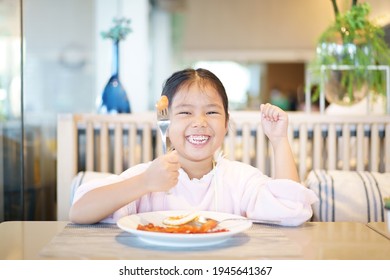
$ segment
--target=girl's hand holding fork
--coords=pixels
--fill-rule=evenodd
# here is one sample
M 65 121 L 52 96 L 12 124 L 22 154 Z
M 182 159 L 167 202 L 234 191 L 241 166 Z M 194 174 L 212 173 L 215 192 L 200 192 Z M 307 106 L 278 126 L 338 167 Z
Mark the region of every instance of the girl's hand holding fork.
M 155 159 L 151 164 L 144 174 L 145 182 L 145 187 L 151 192 L 167 192 L 178 183 L 179 171 L 178 171 L 180 167 L 179 158 L 176 151 L 172 151 Z

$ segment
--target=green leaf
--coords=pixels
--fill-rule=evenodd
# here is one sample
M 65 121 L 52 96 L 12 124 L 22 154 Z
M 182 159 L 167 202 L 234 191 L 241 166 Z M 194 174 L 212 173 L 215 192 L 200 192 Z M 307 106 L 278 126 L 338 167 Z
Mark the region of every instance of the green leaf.
M 113 21 L 113 26 L 106 32 L 101 32 L 101 35 L 103 39 L 112 39 L 113 41 L 117 41 L 124 40 L 128 34 L 132 32 L 131 28 L 129 26 L 131 22 L 131 20 L 126 18 L 114 18 Z

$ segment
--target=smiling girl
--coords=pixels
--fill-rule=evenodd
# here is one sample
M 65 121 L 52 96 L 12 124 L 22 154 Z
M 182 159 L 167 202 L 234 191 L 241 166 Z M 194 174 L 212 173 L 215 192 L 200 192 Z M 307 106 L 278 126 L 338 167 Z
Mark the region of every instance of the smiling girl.
M 270 220 L 279 220 L 281 225 L 294 226 L 302 224 L 312 216 L 311 204 L 318 200 L 315 194 L 299 183 L 296 167 L 287 137 L 288 115 L 278 107 L 268 104 L 261 104 L 259 114 L 264 132 L 272 144 L 275 162 L 275 178 L 270 178 L 253 166 L 224 158 L 219 152 L 228 129 L 229 118 L 228 107 L 228 99 L 223 85 L 213 73 L 204 69 L 187 69 L 174 73 L 165 83 L 162 94 L 168 97 L 171 123 L 167 134 L 174 150 L 157 158 L 151 162 L 139 164 L 130 168 L 119 175 L 114 175 L 102 180 L 85 183 L 77 189 L 70 212 L 70 221 L 77 223 L 115 222 L 121 217 L 137 213 L 166 210 L 203 210 L 229 213 L 255 219 Z

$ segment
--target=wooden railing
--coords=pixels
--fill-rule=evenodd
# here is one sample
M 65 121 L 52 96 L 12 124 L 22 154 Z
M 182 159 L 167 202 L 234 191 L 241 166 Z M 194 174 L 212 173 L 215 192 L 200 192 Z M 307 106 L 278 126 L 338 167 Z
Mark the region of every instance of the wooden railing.
M 113 115 L 74 114 L 58 115 L 57 138 L 58 150 L 57 179 L 58 217 L 66 215 L 69 208 L 70 185 L 73 177 L 80 171 L 93 171 L 110 172 L 118 174 L 133 165 L 152 160 L 162 153 L 161 137 L 156 131 L 155 112 L 142 113 Z M 300 177 L 302 182 L 310 170 L 315 169 L 366 170 L 382 172 L 390 172 L 390 116 L 332 116 L 321 114 L 312 114 L 289 112 L 289 139 L 296 161 Z M 227 158 L 244 162 L 257 167 L 264 173 L 270 176 L 274 175 L 272 148 L 262 130 L 259 112 L 243 111 L 231 112 L 231 119 L 228 132 L 222 150 Z

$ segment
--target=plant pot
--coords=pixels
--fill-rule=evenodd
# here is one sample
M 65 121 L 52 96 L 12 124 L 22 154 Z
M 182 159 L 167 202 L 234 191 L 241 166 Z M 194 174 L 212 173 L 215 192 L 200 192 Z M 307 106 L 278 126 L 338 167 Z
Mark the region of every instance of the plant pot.
M 385 221 L 387 230 L 390 234 L 390 210 L 389 208 L 385 208 Z
M 366 65 L 371 63 L 370 58 L 370 49 L 365 45 L 356 45 L 352 43 L 341 44 L 332 42 L 320 44 L 317 48 L 317 56 L 321 58 L 322 66 L 321 75 L 323 83 L 323 88 L 325 97 L 329 103 L 334 103 L 340 105 L 352 105 L 357 103 L 364 99 L 368 94 L 369 90 L 370 78 L 369 70 L 362 68 L 362 65 Z
M 342 81 L 348 77 L 353 77 L 353 73 L 346 73 L 354 70 L 330 70 L 330 72 L 325 79 L 325 97 L 328 102 L 340 105 L 344 105 L 348 106 L 356 104 L 363 100 L 367 96 L 369 91 L 366 83 L 360 86 L 353 82 L 352 80 L 346 83 Z
M 127 94 L 120 81 L 117 74 L 112 75 L 104 89 L 101 99 L 101 103 L 99 107 L 99 113 L 104 114 L 108 113 L 110 114 L 127 113 L 131 113 L 130 104 L 128 99 Z

